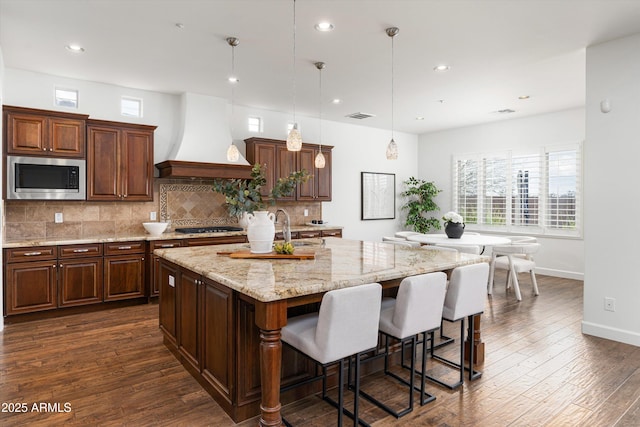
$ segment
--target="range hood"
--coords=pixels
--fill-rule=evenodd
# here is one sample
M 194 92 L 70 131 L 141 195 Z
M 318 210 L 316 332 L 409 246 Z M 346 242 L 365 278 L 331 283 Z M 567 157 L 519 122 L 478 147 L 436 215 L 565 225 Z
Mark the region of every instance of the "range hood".
M 156 164 L 160 178 L 185 178 L 192 179 L 231 178 L 242 178 L 249 179 L 251 175 L 251 166 L 242 155 L 238 162 L 229 162 L 226 158 L 226 151 L 231 141 L 230 126 L 230 119 L 226 100 L 192 93 L 186 93 L 181 96 L 180 111 L 179 136 L 173 146 L 167 160 Z

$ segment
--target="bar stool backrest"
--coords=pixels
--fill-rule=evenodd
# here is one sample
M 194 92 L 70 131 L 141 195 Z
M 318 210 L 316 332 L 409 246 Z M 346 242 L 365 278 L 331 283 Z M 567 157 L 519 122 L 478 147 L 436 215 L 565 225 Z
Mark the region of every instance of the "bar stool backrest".
M 393 325 L 398 329 L 393 335 L 400 339 L 439 327 L 441 320 L 447 280 L 446 274 L 442 272 L 437 272 L 408 277 L 402 280 L 397 294 L 395 308 L 392 320 Z
M 443 309 L 443 316 L 446 320 L 455 321 L 468 316 L 484 312 L 486 289 L 489 272 L 489 264 L 485 263 L 479 263 L 455 268 L 451 275 Z

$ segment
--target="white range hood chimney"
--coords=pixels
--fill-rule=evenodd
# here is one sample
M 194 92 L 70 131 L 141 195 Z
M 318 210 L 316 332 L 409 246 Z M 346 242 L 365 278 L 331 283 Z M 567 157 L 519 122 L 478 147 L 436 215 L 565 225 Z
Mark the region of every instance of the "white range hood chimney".
M 226 100 L 209 96 L 191 93 L 184 93 L 181 97 L 180 125 L 181 132 L 169 155 L 169 160 L 156 165 L 160 171 L 160 177 L 193 178 L 224 178 L 249 177 L 251 167 L 243 156 L 236 162 L 229 162 L 226 158 L 227 148 L 231 142 L 230 119 Z

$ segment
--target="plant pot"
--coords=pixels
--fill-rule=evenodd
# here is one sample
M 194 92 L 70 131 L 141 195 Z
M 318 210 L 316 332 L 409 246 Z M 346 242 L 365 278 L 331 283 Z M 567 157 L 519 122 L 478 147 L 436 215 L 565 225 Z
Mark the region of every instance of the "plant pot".
M 458 239 L 462 236 L 464 232 L 465 224 L 461 223 L 455 223 L 447 222 L 445 226 L 445 232 L 448 237 L 454 239 Z
M 253 253 L 268 253 L 272 252 L 274 238 L 275 236 L 275 227 L 274 225 L 275 215 L 266 211 L 256 211 L 252 214 L 247 214 L 248 223 L 247 234 L 251 249 L 249 250 Z

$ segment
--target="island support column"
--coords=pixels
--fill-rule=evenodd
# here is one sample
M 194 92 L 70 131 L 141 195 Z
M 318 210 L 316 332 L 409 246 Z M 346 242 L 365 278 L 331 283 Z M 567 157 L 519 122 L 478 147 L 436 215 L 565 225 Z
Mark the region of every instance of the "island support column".
M 255 309 L 255 322 L 260 331 L 260 362 L 261 384 L 261 411 L 260 426 L 282 426 L 280 395 L 280 386 L 282 355 L 281 328 L 287 324 L 287 306 L 286 301 L 275 301 L 270 303 L 256 302 Z

